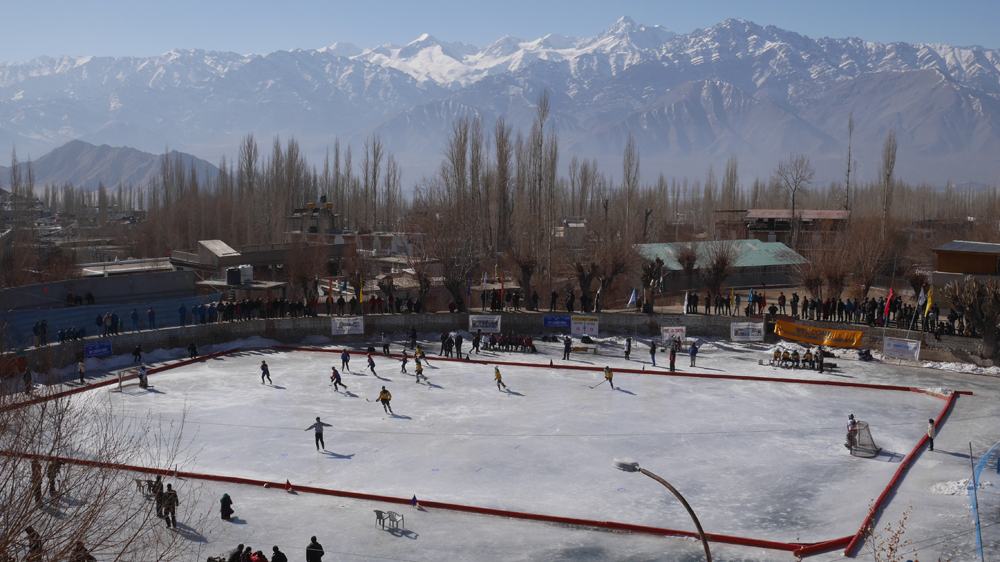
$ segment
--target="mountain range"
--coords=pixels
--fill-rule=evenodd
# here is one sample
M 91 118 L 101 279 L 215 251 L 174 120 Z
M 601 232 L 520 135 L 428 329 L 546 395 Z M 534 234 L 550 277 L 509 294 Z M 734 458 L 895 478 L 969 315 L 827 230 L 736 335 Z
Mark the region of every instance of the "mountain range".
M 909 182 L 995 183 L 1000 167 L 1000 51 L 982 48 L 807 37 L 794 32 L 734 18 L 707 29 L 680 34 L 623 17 L 597 36 L 584 38 L 550 35 L 531 41 L 506 36 L 485 47 L 442 41 L 426 34 L 411 43 L 362 49 L 342 42 L 324 48 L 248 55 L 198 50 L 175 50 L 156 57 L 41 57 L 27 62 L 0 64 L 0 145 L 16 144 L 19 154 L 48 151 L 73 139 L 158 152 L 166 145 L 215 161 L 224 153 L 235 157 L 241 136 L 252 131 L 265 146 L 274 135 L 295 137 L 315 165 L 336 137 L 359 150 L 364 138 L 377 133 L 402 164 L 408 184 L 437 169 L 451 124 L 460 116 L 481 115 L 488 131 L 499 117 L 527 133 L 541 91 L 549 91 L 551 125 L 560 138 L 562 165 L 573 156 L 595 158 L 609 174 L 620 177 L 622 148 L 631 133 L 640 148 L 643 177 L 650 181 L 660 170 L 667 176 L 700 178 L 713 165 L 718 176 L 728 156 L 739 156 L 741 178 L 769 176 L 779 160 L 794 152 L 807 154 L 817 169 L 817 182 L 842 180 L 846 163 L 848 118 L 854 116 L 852 154 L 860 179 L 875 179 L 886 133 L 895 128 L 899 144 L 897 174 Z
M 48 185 L 59 187 L 68 184 L 87 190 L 96 190 L 102 182 L 109 190 L 121 185 L 146 186 L 155 178 L 160 177 L 163 154 L 153 154 L 126 147 L 97 146 L 75 139 L 30 162 L 35 178 L 36 193 Z M 205 185 L 207 179 L 216 180 L 219 171 L 215 165 L 188 154 L 170 150 L 169 155 L 171 163 L 180 161 L 187 179 L 193 164 L 200 185 Z M 0 166 L 0 184 L 9 185 L 10 167 Z M 23 159 L 27 156 L 22 152 L 19 156 L 22 179 L 27 177 L 27 162 Z

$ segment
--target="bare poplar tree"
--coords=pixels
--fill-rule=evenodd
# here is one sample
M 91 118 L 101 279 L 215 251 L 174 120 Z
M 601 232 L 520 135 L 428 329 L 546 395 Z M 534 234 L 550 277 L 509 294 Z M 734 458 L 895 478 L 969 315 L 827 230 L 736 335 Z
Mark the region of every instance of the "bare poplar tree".
M 622 189 L 625 201 L 625 239 L 628 243 L 632 243 L 633 241 L 630 235 L 630 227 L 632 220 L 632 211 L 631 213 L 632 200 L 635 196 L 639 186 L 639 175 L 640 157 L 634 139 L 630 131 L 623 153 L 623 170 Z
M 796 211 L 797 197 L 807 194 L 807 189 L 815 174 L 815 170 L 811 165 L 808 157 L 801 153 L 790 155 L 788 159 L 780 161 L 774 173 L 774 178 L 790 199 L 791 207 L 792 249 L 796 249 L 798 245 L 799 218 Z
M 892 205 L 893 195 L 894 189 L 893 176 L 896 160 L 897 146 L 895 129 L 891 129 L 888 134 L 883 147 L 880 171 L 880 178 L 882 185 L 882 201 L 883 205 L 882 230 L 882 240 L 886 238 L 889 221 L 890 210 Z
M 848 121 L 848 135 L 847 158 L 847 167 L 845 181 L 845 193 L 844 210 L 850 210 L 851 170 L 851 151 L 853 130 L 854 128 L 853 112 L 851 112 Z

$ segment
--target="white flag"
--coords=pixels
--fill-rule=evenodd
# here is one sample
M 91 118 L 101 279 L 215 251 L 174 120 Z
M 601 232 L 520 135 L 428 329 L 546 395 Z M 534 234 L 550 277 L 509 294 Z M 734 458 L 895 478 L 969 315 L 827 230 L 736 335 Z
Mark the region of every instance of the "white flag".
M 923 306 L 926 302 L 927 300 L 925 292 L 923 288 L 921 288 L 921 291 L 918 300 L 917 305 L 918 303 L 918 307 Z
M 688 291 L 685 291 L 683 305 L 683 314 L 687 315 L 687 311 L 689 300 L 688 301 L 689 298 Z
M 630 308 L 636 301 L 636 291 L 634 288 L 633 291 L 626 307 L 626 308 Z

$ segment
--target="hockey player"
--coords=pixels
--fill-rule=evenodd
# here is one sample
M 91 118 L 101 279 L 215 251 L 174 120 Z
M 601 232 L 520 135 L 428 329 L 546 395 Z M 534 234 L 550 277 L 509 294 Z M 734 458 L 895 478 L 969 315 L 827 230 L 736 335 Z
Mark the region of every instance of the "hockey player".
M 849 414 L 849 418 L 847 424 L 847 443 L 845 443 L 845 447 L 852 451 L 857 442 L 857 422 L 853 414 Z
M 342 383 L 341 376 L 335 367 L 332 368 L 331 380 L 333 384 L 335 391 L 338 391 L 338 386 L 342 386 L 346 389 L 346 384 Z
M 375 363 L 373 357 L 371 353 L 368 353 L 367 356 L 368 363 L 368 367 L 371 371 L 373 375 L 377 376 L 377 373 L 375 371 Z
M 429 367 L 429 361 L 426 360 L 426 358 L 425 354 L 422 349 L 418 346 L 415 351 L 415 358 L 419 358 L 422 362 L 426 362 Z
M 788 350 L 784 350 L 781 355 L 781 363 L 780 363 L 782 367 L 788 367 L 791 363 L 791 358 L 790 354 Z
M 815 369 L 815 364 L 811 350 L 807 349 L 803 357 L 802 362 L 802 366 L 806 368 L 807 364 L 809 369 Z
M 408 362 L 408 357 L 406 352 L 404 348 L 400 361 L 401 363 L 401 373 L 408 373 L 406 366 Z
M 772 357 L 770 364 L 774 366 L 777 366 L 780 360 L 781 356 L 781 350 L 776 348 L 773 352 Z
M 147 366 L 143 363 L 140 368 L 138 374 L 140 388 L 146 389 L 150 386 L 148 385 L 147 370 Z
M 792 367 L 798 369 L 800 366 L 800 353 L 796 350 L 792 350 L 791 357 Z
M 325 443 L 323 437 L 323 427 L 332 427 L 332 425 L 321 422 L 320 417 L 316 417 L 316 422 L 304 430 L 305 431 L 314 430 L 315 434 L 315 442 L 317 451 L 322 447 L 325 451 Z
M 605 378 L 608 382 L 611 388 L 614 389 L 613 380 L 613 373 L 609 367 L 610 366 L 606 366 L 604 369 L 604 374 Z
M 385 386 L 382 386 L 377 401 L 381 403 L 386 413 L 393 414 L 390 403 L 391 399 L 391 393 L 387 390 Z
M 630 355 L 632 347 L 632 340 L 631 336 L 628 336 L 625 341 L 624 353 L 626 360 L 630 360 Z
M 342 369 L 345 371 L 350 372 L 349 365 L 350 355 L 346 349 L 341 354 L 342 365 Z
M 414 360 L 416 365 L 415 368 L 416 382 L 420 383 L 419 382 L 422 377 L 426 382 L 427 378 L 423 373 L 423 367 L 419 358 Z
M 273 384 L 270 377 L 269 373 L 269 369 L 266 363 L 266 361 L 262 361 L 260 368 L 261 372 L 261 384 L 265 384 L 264 381 L 266 377 L 268 384 Z
M 500 391 L 502 386 L 504 390 L 508 387 L 503 383 L 501 374 L 498 367 L 495 366 L 494 371 L 495 380 L 497 385 L 498 391 Z

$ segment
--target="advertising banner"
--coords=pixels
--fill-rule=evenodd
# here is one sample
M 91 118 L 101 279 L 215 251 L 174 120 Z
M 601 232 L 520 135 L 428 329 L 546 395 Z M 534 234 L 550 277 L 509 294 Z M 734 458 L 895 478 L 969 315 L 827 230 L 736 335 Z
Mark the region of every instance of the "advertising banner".
M 730 340 L 736 342 L 762 342 L 764 339 L 764 323 L 743 322 L 745 323 L 731 323 L 731 333 Z
M 469 315 L 469 332 L 473 334 L 480 330 L 485 333 L 500 333 L 501 329 L 501 315 Z
M 109 340 L 95 343 L 85 344 L 84 345 L 85 358 L 109 356 L 113 354 L 112 344 Z
M 543 317 L 543 328 L 571 328 L 571 315 L 559 315 L 545 314 Z
M 686 326 L 680 326 L 678 327 L 661 327 L 661 341 L 665 342 L 669 342 L 675 337 L 679 338 L 680 341 L 685 341 L 686 337 Z
M 775 326 L 775 334 L 784 338 L 807 343 L 837 347 L 859 347 L 862 345 L 863 331 L 837 330 L 828 330 L 820 328 L 805 326 L 782 320 L 777 320 Z
M 332 335 L 364 334 L 364 318 L 360 316 L 354 317 L 332 317 Z
M 596 336 L 598 332 L 599 317 L 589 316 L 571 316 L 571 331 L 573 335 L 580 336 L 586 335 L 589 336 Z
M 883 357 L 890 358 L 905 359 L 919 362 L 920 340 L 912 340 L 901 338 L 883 337 Z

